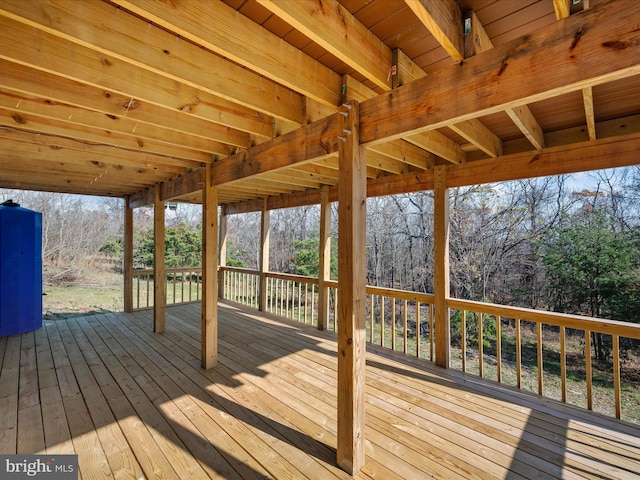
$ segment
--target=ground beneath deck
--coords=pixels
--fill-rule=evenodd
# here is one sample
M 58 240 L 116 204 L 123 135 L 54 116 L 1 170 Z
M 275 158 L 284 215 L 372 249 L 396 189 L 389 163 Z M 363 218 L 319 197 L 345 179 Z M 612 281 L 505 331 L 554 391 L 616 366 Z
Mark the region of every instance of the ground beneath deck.
M 43 329 L 0 339 L 0 453 L 78 453 L 81 479 L 179 479 L 238 478 L 314 479 L 351 478 L 335 466 L 336 428 L 336 344 L 334 334 L 228 304 L 220 305 L 219 364 L 213 372 L 200 369 L 200 305 L 191 305 L 167 308 L 167 333 L 152 334 L 152 312 L 112 313 L 45 321 Z M 372 346 L 367 354 L 366 465 L 357 478 L 395 479 L 452 478 L 516 479 L 527 478 L 640 478 L 640 428 L 451 371 Z

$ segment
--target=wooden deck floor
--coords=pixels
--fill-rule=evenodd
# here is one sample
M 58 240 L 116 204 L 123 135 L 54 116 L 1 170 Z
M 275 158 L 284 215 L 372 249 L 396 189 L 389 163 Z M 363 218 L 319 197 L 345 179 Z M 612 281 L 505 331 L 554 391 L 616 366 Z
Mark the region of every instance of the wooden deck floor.
M 150 311 L 131 314 L 111 313 L 49 321 L 38 331 L 0 339 L 0 453 L 78 453 L 82 479 L 197 479 L 220 478 L 332 479 L 349 477 L 335 466 L 336 424 L 336 345 L 333 334 L 226 305 L 220 307 L 220 363 L 215 371 L 203 371 L 199 364 L 199 304 L 168 308 L 166 335 L 152 334 Z M 414 360 L 405 360 L 391 352 L 372 347 L 367 356 L 367 464 L 357 478 L 393 479 L 454 478 L 514 479 L 529 478 L 640 478 L 640 428 L 579 410 Z

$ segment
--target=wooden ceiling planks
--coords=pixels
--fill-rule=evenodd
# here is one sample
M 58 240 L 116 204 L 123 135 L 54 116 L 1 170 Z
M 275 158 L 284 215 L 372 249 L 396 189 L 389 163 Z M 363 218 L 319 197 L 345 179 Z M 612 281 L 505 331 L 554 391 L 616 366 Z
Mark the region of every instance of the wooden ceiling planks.
M 174 2 L 170 4 L 141 0 L 66 2 L 34 0 L 28 10 L 21 0 L 0 0 L 0 152 L 14 161 L 0 170 L 0 186 L 44 189 L 49 178 L 52 190 L 110 195 L 130 195 L 213 162 L 213 171 L 228 179 L 229 170 L 240 171 L 243 154 L 262 145 L 279 145 L 260 173 L 219 187 L 221 202 L 251 201 L 264 197 L 306 199 L 322 185 L 335 185 L 338 180 L 333 150 L 319 150 L 306 161 L 286 162 L 295 149 L 312 153 L 311 136 L 289 145 L 272 140 L 334 113 L 351 94 L 360 91 L 361 101 L 381 95 L 394 99 L 401 91 L 387 93 L 391 65 L 386 53 L 397 49 L 427 78 L 419 81 L 426 88 L 412 90 L 419 96 L 445 82 L 465 80 L 449 73 L 461 68 L 442 37 L 434 36 L 410 8 L 416 0 L 325 0 L 323 5 L 340 16 L 318 15 L 315 2 L 297 3 L 287 10 L 281 0 L 226 0 L 222 2 Z M 582 141 L 590 128 L 596 137 L 622 135 L 639 128 L 640 83 L 635 75 L 589 84 L 586 98 L 580 88 L 534 99 L 528 106 L 529 124 L 539 128 L 538 146 L 525 140 L 526 130 L 516 126 L 527 114 L 511 119 L 504 108 L 477 111 L 461 123 L 442 122 L 419 140 L 369 144 L 368 174 L 380 192 L 383 184 L 406 185 L 404 177 L 418 171 L 428 176 L 436 164 L 460 165 L 491 157 Z M 522 47 L 529 41 L 519 37 L 556 24 L 553 0 L 496 1 L 492 0 L 459 0 L 450 3 L 464 13 L 473 9 L 496 48 L 518 37 Z M 624 9 L 634 2 L 618 0 L 609 8 L 600 0 L 591 0 L 590 7 Z M 170 188 L 165 191 L 196 202 L 199 194 Z M 443 5 L 439 0 L 421 0 L 422 7 L 433 12 Z M 38 175 L 20 174 L 20 165 L 42 166 Z M 90 175 L 102 164 L 110 172 L 98 182 Z M 482 61 L 465 60 L 465 72 L 478 68 Z M 565 21 L 581 18 L 574 7 Z M 26 136 L 32 136 L 31 146 L 20 144 Z M 521 73 L 525 93 L 528 72 Z M 379 61 L 375 71 L 367 58 Z

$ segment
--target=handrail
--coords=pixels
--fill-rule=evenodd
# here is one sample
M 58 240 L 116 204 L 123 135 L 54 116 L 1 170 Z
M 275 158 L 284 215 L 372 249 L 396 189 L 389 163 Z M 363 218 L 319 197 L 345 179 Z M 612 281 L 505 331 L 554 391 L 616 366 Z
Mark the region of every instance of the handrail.
M 559 345 L 560 381 L 560 400 L 568 402 L 568 370 L 571 366 L 567 362 L 570 355 L 569 339 L 577 339 L 579 343 L 578 352 L 573 348 L 573 356 L 584 356 L 584 375 L 586 406 L 589 410 L 594 409 L 594 367 L 592 337 L 599 335 L 611 336 L 611 343 L 613 390 L 613 401 L 616 418 L 622 418 L 622 386 L 620 352 L 620 337 L 640 341 L 640 325 L 638 324 L 568 314 L 492 304 L 474 301 L 455 299 L 448 299 L 447 306 L 451 309 L 461 311 L 461 334 L 460 361 L 462 371 L 468 372 L 467 363 L 473 356 L 473 352 L 468 352 L 467 329 L 467 312 L 476 315 L 476 324 L 471 326 L 477 329 L 475 344 L 477 355 L 477 374 L 481 377 L 485 377 L 485 361 L 484 344 L 489 338 L 495 342 L 495 355 L 490 356 L 496 363 L 496 381 L 503 383 L 503 374 L 508 370 L 503 361 L 503 339 L 508 342 L 509 336 L 503 333 L 503 321 L 512 321 L 515 332 L 510 334 L 515 344 L 515 379 L 517 389 L 523 388 L 523 378 L 525 367 L 522 349 L 535 343 L 535 366 L 538 394 L 545 395 L 545 365 L 543 343 L 554 341 L 545 338 L 543 334 L 543 325 L 557 329 L 557 341 Z M 535 324 L 535 341 L 523 339 L 527 333 L 524 322 Z M 496 332 L 486 336 L 483 330 L 484 325 L 487 320 L 492 320 Z M 533 339 L 534 333 L 530 327 L 527 332 Z M 556 339 L 556 331 L 547 334 Z M 575 334 L 583 331 L 583 335 Z
M 448 299 L 448 307 L 461 310 L 474 311 L 480 310 L 484 313 L 510 318 L 526 320 L 538 323 L 580 330 L 588 330 L 592 332 L 617 335 L 622 337 L 640 340 L 640 324 L 603 319 L 584 316 L 522 308 L 467 300 L 453 299 Z

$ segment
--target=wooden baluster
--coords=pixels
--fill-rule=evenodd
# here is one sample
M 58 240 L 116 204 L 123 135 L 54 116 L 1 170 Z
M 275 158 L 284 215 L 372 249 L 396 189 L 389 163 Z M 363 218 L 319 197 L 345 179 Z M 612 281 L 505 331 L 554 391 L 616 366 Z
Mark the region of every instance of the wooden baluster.
M 146 295 L 146 307 L 149 307 L 150 305 L 150 277 L 151 276 L 147 275 L 147 280 L 146 284 L 147 288 Z
M 543 379 L 544 367 L 543 362 L 542 339 L 542 323 L 537 321 L 536 325 L 537 339 L 537 353 L 538 375 L 538 393 L 543 396 Z
M 172 275 L 172 281 L 173 299 L 173 304 L 177 303 L 176 300 L 176 275 L 174 272 Z
M 421 305 L 418 300 L 416 303 L 416 311 L 415 318 L 416 332 L 415 336 L 416 340 L 416 357 L 420 359 L 421 349 L 421 345 L 420 347 L 421 339 L 421 330 L 420 309 Z
M 521 388 L 522 358 L 521 333 L 521 323 L 520 319 L 515 319 L 516 325 L 516 364 L 517 384 L 517 388 Z
M 374 300 L 375 296 L 373 294 L 369 294 L 369 342 L 373 344 L 374 334 Z
M 309 283 L 305 282 L 304 291 L 304 323 L 307 324 L 308 322 L 308 295 L 308 291 Z
M 380 323 L 381 341 L 380 345 L 384 347 L 385 314 L 385 303 L 384 298 L 381 294 L 380 297 Z
M 430 361 L 434 362 L 434 334 L 435 314 L 435 310 L 434 308 L 435 304 L 430 304 L 429 313 L 429 331 L 430 353 Z
M 620 359 L 620 354 L 619 335 L 612 335 L 613 357 L 614 390 L 615 410 L 615 414 L 617 419 L 621 419 L 621 382 Z
M 140 309 L 140 278 L 138 275 L 136 278 L 136 286 L 137 292 L 136 290 L 137 303 L 136 308 Z
M 497 380 L 500 384 L 502 382 L 501 369 L 502 364 L 501 359 L 502 355 L 501 348 L 501 316 L 497 315 L 496 318 L 496 348 L 497 370 Z
M 560 342 L 560 363 L 561 385 L 561 398 L 563 402 L 567 402 L 567 389 L 566 366 L 566 328 L 562 325 L 559 330 Z
M 403 303 L 403 324 L 404 322 L 403 330 L 403 350 L 404 354 L 407 354 L 407 313 L 408 303 L 406 299 L 405 299 Z
M 461 338 L 462 345 L 461 349 L 462 363 L 462 371 L 466 373 L 466 347 L 467 343 L 466 332 L 466 310 L 463 310 L 461 320 L 461 328 L 462 340 Z
M 483 334 L 483 313 L 477 313 L 478 317 L 478 361 L 479 375 L 482 379 L 483 375 L 483 339 L 484 341 Z
M 585 330 L 585 366 L 586 378 L 587 400 L 587 406 L 588 410 L 593 410 L 592 385 L 592 368 L 591 345 L 591 333 L 589 330 Z
M 396 349 L 396 305 L 395 298 L 390 297 L 391 305 L 391 349 L 394 350 Z

